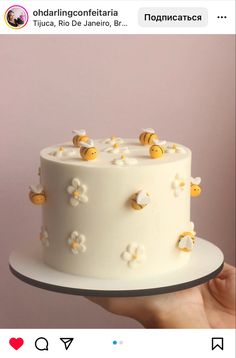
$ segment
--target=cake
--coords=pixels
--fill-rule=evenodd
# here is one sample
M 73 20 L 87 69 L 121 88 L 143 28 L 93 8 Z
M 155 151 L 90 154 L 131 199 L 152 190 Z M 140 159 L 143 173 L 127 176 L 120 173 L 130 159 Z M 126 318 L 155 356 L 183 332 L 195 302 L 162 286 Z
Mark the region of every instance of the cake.
M 154 129 L 147 128 L 135 139 L 122 138 L 113 136 L 106 139 L 91 140 L 84 130 L 76 131 L 71 141 L 48 147 L 40 152 L 39 184 L 30 186 L 30 200 L 42 208 L 42 224 L 40 236 L 42 247 L 42 256 L 45 264 L 61 272 L 89 278 L 123 280 L 156 277 L 161 274 L 175 271 L 185 266 L 187 271 L 191 252 L 196 242 L 194 226 L 190 218 L 190 198 L 201 194 L 200 178 L 191 178 L 191 151 L 184 145 L 158 140 Z

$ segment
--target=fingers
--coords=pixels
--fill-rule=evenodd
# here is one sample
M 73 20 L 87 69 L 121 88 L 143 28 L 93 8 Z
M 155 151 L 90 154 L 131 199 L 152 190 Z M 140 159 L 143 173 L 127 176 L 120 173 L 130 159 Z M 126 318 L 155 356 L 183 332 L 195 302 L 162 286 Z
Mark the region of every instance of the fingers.
M 235 267 L 226 263 L 224 263 L 224 265 L 223 269 L 217 277 L 217 278 L 222 279 L 226 279 L 230 277 L 231 275 L 235 276 Z

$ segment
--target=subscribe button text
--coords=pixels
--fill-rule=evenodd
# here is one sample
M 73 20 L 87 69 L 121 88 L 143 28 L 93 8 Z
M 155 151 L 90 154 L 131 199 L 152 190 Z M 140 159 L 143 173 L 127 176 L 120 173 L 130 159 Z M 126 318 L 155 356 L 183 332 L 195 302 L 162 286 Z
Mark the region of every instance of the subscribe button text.
M 200 27 L 207 26 L 208 22 L 208 13 L 207 9 L 203 8 L 153 8 L 147 7 L 149 8 L 140 8 L 138 16 L 139 20 L 139 25 L 143 27 L 172 27 L 176 26 L 181 27 L 185 26 L 194 27 Z

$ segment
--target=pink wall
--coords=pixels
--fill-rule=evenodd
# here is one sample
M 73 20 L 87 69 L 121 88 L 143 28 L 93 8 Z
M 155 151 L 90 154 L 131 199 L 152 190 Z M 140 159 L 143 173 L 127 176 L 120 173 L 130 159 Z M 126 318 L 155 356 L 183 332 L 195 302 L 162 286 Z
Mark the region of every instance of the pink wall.
M 162 138 L 178 141 L 192 148 L 193 152 L 192 174 L 203 178 L 203 196 L 192 201 L 192 217 L 199 235 L 215 243 L 223 249 L 227 261 L 233 263 L 234 225 L 234 36 L 1 36 L 0 41 L 1 54 L 0 79 L 1 127 L 0 138 L 1 181 L 0 188 L 1 221 L 0 280 L 0 327 L 141 327 L 133 321 L 110 314 L 83 298 L 49 292 L 28 286 L 15 279 L 8 271 L 8 256 L 17 244 L 34 240 L 38 235 L 40 224 L 39 209 L 31 206 L 27 198 L 28 185 L 37 181 L 37 171 L 39 160 L 39 150 L 47 145 L 71 139 L 71 129 L 85 127 L 93 137 L 108 136 L 114 134 L 122 136 L 137 136 L 141 127 L 154 126 Z

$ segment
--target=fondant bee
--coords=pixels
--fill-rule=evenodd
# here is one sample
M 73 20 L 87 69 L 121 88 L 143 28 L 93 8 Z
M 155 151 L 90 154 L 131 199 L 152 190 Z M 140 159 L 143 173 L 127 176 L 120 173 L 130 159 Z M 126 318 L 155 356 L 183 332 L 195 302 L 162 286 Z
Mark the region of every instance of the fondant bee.
M 32 203 L 36 205 L 43 205 L 46 201 L 46 195 L 44 190 L 41 184 L 40 184 L 36 186 L 31 185 L 30 188 L 29 196 Z
M 157 134 L 156 134 L 154 129 L 150 128 L 146 128 L 148 129 L 143 129 L 143 131 L 140 135 L 139 138 L 141 144 L 144 145 L 149 145 L 153 144 L 153 140 L 158 138 Z
M 178 247 L 181 251 L 188 252 L 192 251 L 193 247 L 193 246 L 195 243 L 195 239 L 196 233 L 194 230 L 194 225 L 192 221 L 191 223 L 191 231 L 187 231 L 182 233 L 179 237 L 178 243 Z
M 81 140 L 80 145 L 81 147 L 80 152 L 82 159 L 87 161 L 96 159 L 97 157 L 97 150 L 94 146 L 94 142 L 91 139 L 86 142 L 82 141 Z
M 73 143 L 75 147 L 80 147 L 80 143 L 81 141 L 86 142 L 90 139 L 89 138 L 86 134 L 86 131 L 83 129 L 79 130 L 73 130 L 72 133 L 76 134 L 73 138 Z
M 201 194 L 202 190 L 200 185 L 201 181 L 201 178 L 199 177 L 195 177 L 197 178 L 191 178 L 191 185 L 190 190 L 192 198 L 193 197 L 197 197 Z
M 155 143 L 150 147 L 149 151 L 151 158 L 155 159 L 163 156 L 165 152 L 165 147 L 166 141 L 155 140 L 154 138 L 153 142 Z
M 149 194 L 142 190 L 137 193 L 133 194 L 131 198 L 131 206 L 136 210 L 140 210 L 147 206 L 150 202 L 150 198 Z

